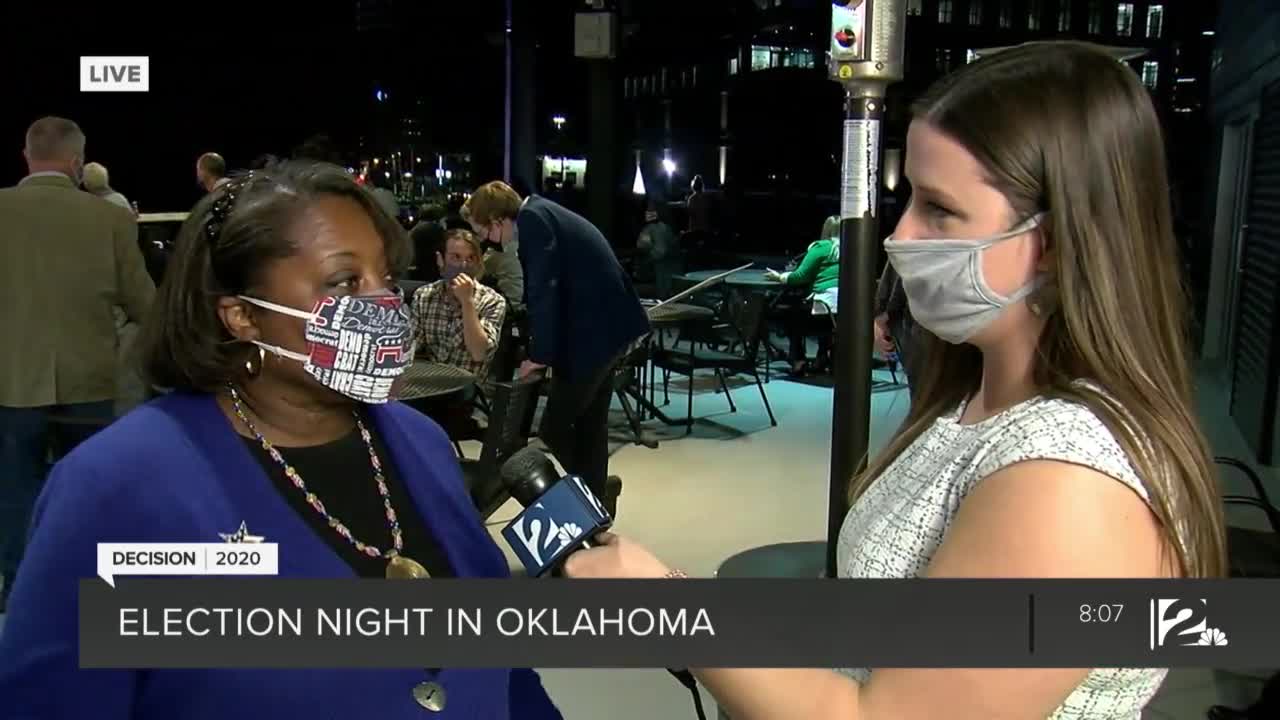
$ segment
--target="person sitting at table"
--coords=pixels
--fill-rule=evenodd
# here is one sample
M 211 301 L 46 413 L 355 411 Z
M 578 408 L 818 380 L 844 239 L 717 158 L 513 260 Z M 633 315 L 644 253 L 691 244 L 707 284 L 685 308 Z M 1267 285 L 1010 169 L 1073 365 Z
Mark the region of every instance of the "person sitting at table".
M 399 403 L 389 402 L 395 377 L 410 363 L 411 319 L 394 282 L 412 257 L 406 232 L 338 166 L 292 161 L 224 183 L 200 201 L 183 227 L 173 262 L 142 333 L 144 365 L 153 384 L 173 391 L 137 409 L 82 444 L 55 466 L 37 505 L 26 556 L 19 570 L 0 644 L 0 691 L 6 716 L 64 720 L 93 717 L 123 720 L 278 717 L 286 706 L 296 716 L 419 720 L 427 707 L 439 718 L 561 718 L 534 671 L 510 668 L 85 670 L 78 663 L 78 582 L 95 576 L 98 542 L 278 543 L 281 578 L 509 578 L 508 563 L 476 515 L 449 440 L 435 423 Z M 331 331 L 337 315 L 359 321 Z
M 499 344 L 507 303 L 498 291 L 481 283 L 485 272 L 478 239 L 468 230 L 455 229 L 446 232 L 443 253 L 437 252 L 436 261 L 442 279 L 417 289 L 412 300 L 417 331 L 417 359 L 459 367 L 473 374 L 478 382 L 484 381 Z M 460 394 L 411 401 L 413 406 L 439 422 L 454 439 L 465 439 L 476 434 L 477 426 L 472 417 L 472 403 L 475 397 L 475 385 Z
M 806 302 L 796 307 L 787 317 L 787 325 L 790 342 L 789 360 L 792 364 L 791 374 L 797 376 L 804 375 L 808 368 L 806 356 L 806 338 L 815 332 L 815 319 L 825 325 L 818 334 L 818 356 L 820 364 L 829 362 L 831 335 L 829 317 L 837 311 L 840 247 L 839 235 L 840 219 L 831 215 L 824 223 L 820 240 L 811 243 L 796 269 L 788 272 L 766 270 L 765 277 L 791 287 L 810 289 Z
M 442 279 L 419 288 L 414 295 L 412 303 L 416 322 L 419 358 L 452 365 L 466 370 L 480 378 L 484 377 L 496 351 L 507 306 L 505 299 L 498 291 L 482 283 L 485 271 L 478 239 L 468 230 L 455 229 L 446 232 L 442 254 L 438 251 L 435 258 Z

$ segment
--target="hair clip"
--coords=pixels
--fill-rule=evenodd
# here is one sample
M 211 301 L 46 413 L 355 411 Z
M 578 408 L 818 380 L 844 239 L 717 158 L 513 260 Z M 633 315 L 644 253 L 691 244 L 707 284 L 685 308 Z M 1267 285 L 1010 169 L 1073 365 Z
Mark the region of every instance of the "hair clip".
M 225 222 L 232 212 L 239 194 L 254 176 L 254 172 L 250 171 L 246 174 L 229 181 L 223 185 L 221 194 L 214 202 L 210 209 L 208 218 L 205 224 L 205 234 L 210 241 L 217 239 Z

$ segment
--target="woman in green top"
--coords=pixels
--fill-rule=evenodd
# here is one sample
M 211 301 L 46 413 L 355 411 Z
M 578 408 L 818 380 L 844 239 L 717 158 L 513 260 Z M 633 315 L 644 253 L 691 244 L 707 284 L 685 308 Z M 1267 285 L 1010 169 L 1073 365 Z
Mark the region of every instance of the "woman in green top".
M 824 221 L 821 239 L 811 244 L 798 266 L 793 271 L 781 273 L 771 270 L 766 271 L 766 276 L 791 287 L 809 288 L 808 302 L 802 305 L 788 323 L 790 340 L 790 358 L 793 375 L 803 375 L 807 367 L 805 341 L 814 325 L 814 316 L 823 316 L 824 323 L 836 311 L 838 294 L 839 266 L 839 233 L 840 219 L 834 215 Z M 818 359 L 829 358 L 831 336 L 827 333 L 819 333 Z

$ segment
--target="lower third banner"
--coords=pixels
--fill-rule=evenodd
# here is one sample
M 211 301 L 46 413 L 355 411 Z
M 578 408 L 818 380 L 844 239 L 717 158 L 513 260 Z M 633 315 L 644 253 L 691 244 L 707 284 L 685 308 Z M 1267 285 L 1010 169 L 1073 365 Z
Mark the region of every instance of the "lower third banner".
M 80 663 L 84 668 L 577 667 L 1248 667 L 1273 665 L 1280 638 L 1273 611 L 1280 606 L 1280 580 L 1148 581 L 1038 580 L 738 580 L 586 581 L 470 580 L 312 580 L 261 578 L 120 579 L 114 588 L 95 578 L 80 585 Z

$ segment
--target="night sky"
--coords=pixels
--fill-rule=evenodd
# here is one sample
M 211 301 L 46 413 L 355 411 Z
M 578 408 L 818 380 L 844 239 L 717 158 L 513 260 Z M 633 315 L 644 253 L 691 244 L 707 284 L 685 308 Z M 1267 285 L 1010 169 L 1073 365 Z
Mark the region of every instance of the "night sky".
M 351 149 L 372 108 L 373 89 L 385 85 L 399 96 L 419 94 L 428 104 L 419 114 L 429 117 L 436 142 L 461 145 L 480 127 L 500 128 L 503 105 L 502 3 L 498 0 L 402 3 L 383 30 L 358 34 L 354 0 L 302 4 L 235 1 L 191 4 L 189 13 L 170 9 L 145 14 L 114 2 L 55 12 L 7 4 L 0 12 L 0 27 L 20 30 L 0 48 L 6 71 L 0 74 L 0 97 L 6 98 L 0 123 L 0 167 L 0 185 L 12 185 L 26 173 L 21 151 L 26 126 L 41 115 L 56 114 L 75 119 L 87 135 L 87 159 L 107 165 L 113 186 L 140 204 L 143 212 L 185 210 L 200 196 L 194 178 L 194 159 L 207 149 L 222 153 L 233 168 L 246 166 L 260 153 L 286 154 L 312 134 L 324 132 Z M 152 86 L 149 93 L 79 93 L 80 55 L 149 55 Z

